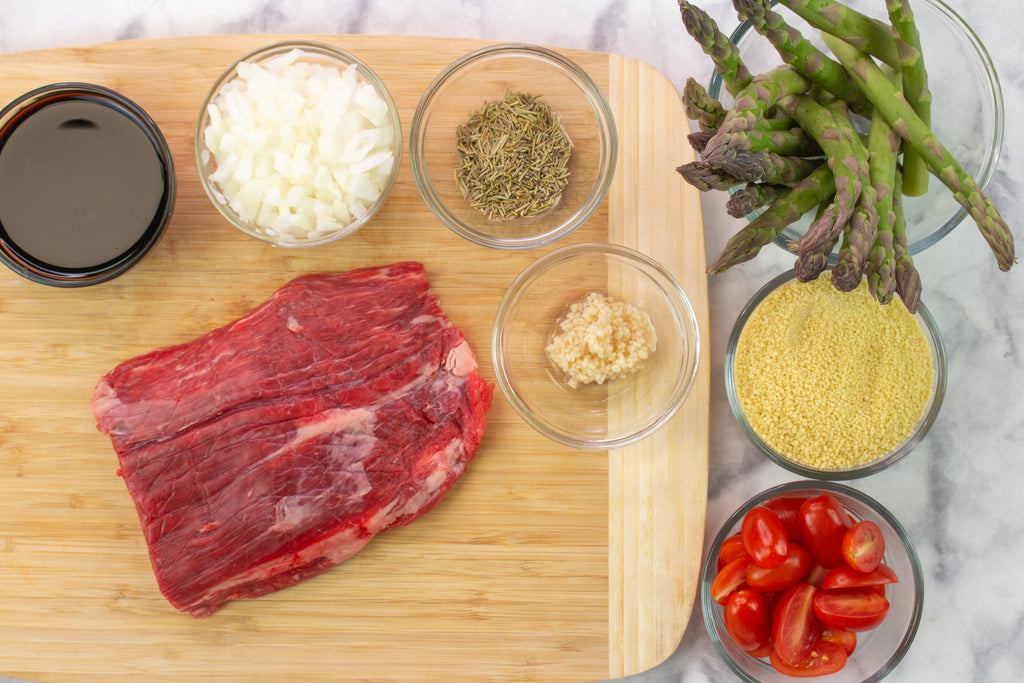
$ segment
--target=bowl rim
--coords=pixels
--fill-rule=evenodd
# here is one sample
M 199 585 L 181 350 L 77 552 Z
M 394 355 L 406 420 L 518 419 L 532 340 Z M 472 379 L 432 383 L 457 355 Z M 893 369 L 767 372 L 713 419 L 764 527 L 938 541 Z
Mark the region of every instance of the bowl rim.
M 288 248 L 301 248 L 319 246 L 335 241 L 352 234 L 369 222 L 382 207 L 395 185 L 399 173 L 404 145 L 400 115 L 391 93 L 382 79 L 366 62 L 347 50 L 322 41 L 295 38 L 272 42 L 251 50 L 236 59 L 220 73 L 209 89 L 202 103 L 193 131 L 193 155 L 201 185 L 207 197 L 221 215 L 240 231 L 247 235 L 270 245 Z M 378 198 L 373 203 L 363 217 L 353 220 L 342 228 L 317 239 L 295 242 L 279 241 L 273 237 L 249 229 L 244 221 L 219 200 L 214 192 L 202 155 L 206 151 L 204 134 L 208 108 L 224 84 L 236 77 L 238 67 L 241 63 L 288 53 L 294 48 L 346 64 L 354 65 L 361 76 L 372 85 L 387 104 L 388 114 L 393 126 L 394 141 L 392 146 L 393 160 L 392 168 Z
M 510 284 L 496 310 L 491 337 L 491 356 L 497 383 L 506 399 L 521 418 L 539 433 L 558 443 L 580 450 L 613 450 L 637 443 L 661 429 L 678 411 L 692 392 L 700 365 L 702 350 L 700 330 L 693 306 L 678 280 L 663 266 L 652 258 L 632 248 L 606 242 L 585 242 L 557 248 L 530 263 Z M 687 354 L 681 375 L 660 414 L 648 419 L 632 431 L 600 438 L 581 438 L 557 424 L 543 419 L 531 410 L 517 393 L 503 354 L 506 332 L 504 323 L 516 295 L 533 282 L 551 266 L 577 256 L 595 254 L 611 255 L 652 270 L 672 293 L 671 304 L 684 326 L 682 332 L 687 341 Z
M 618 135 L 613 112 L 605 94 L 588 72 L 566 56 L 551 48 L 523 42 L 507 42 L 487 45 L 472 51 L 453 61 L 438 74 L 423 93 L 414 112 L 410 128 L 409 153 L 414 182 L 424 202 L 433 215 L 450 230 L 477 245 L 504 250 L 526 250 L 549 245 L 569 235 L 585 223 L 605 199 L 615 174 L 618 154 Z M 573 213 L 568 220 L 550 231 L 523 238 L 498 238 L 476 230 L 458 219 L 447 208 L 434 189 L 429 177 L 424 149 L 427 112 L 445 86 L 466 67 L 483 60 L 506 55 L 510 56 L 525 55 L 549 64 L 570 77 L 595 112 L 602 151 L 598 179 L 582 206 Z
M 914 592 L 913 607 L 907 629 L 893 653 L 878 671 L 869 676 L 865 681 L 876 681 L 882 679 L 898 665 L 910 649 L 922 620 L 925 588 L 922 564 L 911 537 L 905 528 L 887 507 L 871 496 L 846 484 L 832 481 L 800 480 L 779 484 L 754 494 L 742 504 L 724 521 L 709 548 L 701 568 L 699 591 L 702 615 L 708 635 L 720 657 L 742 680 L 752 683 L 758 683 L 757 679 L 752 677 L 737 664 L 722 642 L 717 630 L 714 611 L 717 604 L 710 597 L 710 587 L 716 573 L 717 553 L 722 543 L 750 509 L 774 497 L 804 491 L 823 491 L 831 494 L 835 493 L 852 498 L 868 507 L 894 530 L 906 553 L 911 566 Z
M 963 34 L 978 56 L 980 64 L 987 77 L 988 84 L 992 91 L 993 119 L 993 135 L 990 154 L 978 175 L 973 176 L 979 187 L 984 191 L 993 177 L 1001 155 L 1005 131 L 1005 110 L 1001 82 L 990 54 L 978 35 L 960 15 L 942 0 L 919 0 L 925 5 L 929 6 Z M 939 228 L 907 245 L 910 254 L 915 255 L 934 245 L 956 228 L 967 216 L 967 211 L 957 204 L 957 210 Z M 737 45 L 752 29 L 750 22 L 744 19 L 727 38 L 732 45 Z M 713 70 L 708 87 L 709 94 L 716 99 L 721 95 L 723 84 L 720 74 Z M 775 244 L 788 250 L 789 237 L 781 233 L 774 240 Z M 835 254 L 830 257 L 830 263 L 834 263 Z
M 746 322 L 761 302 L 780 286 L 796 279 L 795 269 L 791 269 L 778 275 L 759 288 L 743 307 L 732 328 L 726 346 L 724 366 L 724 382 L 729 405 L 735 419 L 748 440 L 764 455 L 774 463 L 796 474 L 818 481 L 837 481 L 857 479 L 875 474 L 890 467 L 908 455 L 929 432 L 939 413 L 944 399 L 947 380 L 947 364 L 944 344 L 937 323 L 922 301 L 919 305 L 915 317 L 927 339 L 932 352 L 933 370 L 933 390 L 924 414 L 920 419 L 911 434 L 892 452 L 866 464 L 855 467 L 827 470 L 808 467 L 787 458 L 767 444 L 754 430 L 746 418 L 736 393 L 734 369 L 736 348 Z M 827 277 L 827 272 L 819 277 Z

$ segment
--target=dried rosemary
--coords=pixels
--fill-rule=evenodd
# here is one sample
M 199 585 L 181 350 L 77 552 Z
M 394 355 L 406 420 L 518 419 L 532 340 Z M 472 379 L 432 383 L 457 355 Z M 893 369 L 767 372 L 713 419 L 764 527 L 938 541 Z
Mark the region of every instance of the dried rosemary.
M 456 182 L 469 203 L 489 218 L 501 220 L 536 216 L 554 207 L 560 200 L 569 178 L 568 164 L 573 145 L 558 117 L 544 100 L 527 93 L 507 91 L 504 99 L 488 102 L 457 129 L 457 148 L 460 165 L 456 170 Z

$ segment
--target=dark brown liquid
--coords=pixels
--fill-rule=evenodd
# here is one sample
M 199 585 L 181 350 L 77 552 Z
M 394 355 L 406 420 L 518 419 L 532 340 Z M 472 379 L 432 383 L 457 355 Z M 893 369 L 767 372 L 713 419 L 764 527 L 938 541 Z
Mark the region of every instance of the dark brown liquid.
M 59 268 L 89 268 L 117 258 L 133 246 L 146 231 L 159 208 L 165 189 L 163 164 L 150 137 L 139 125 L 117 109 L 92 99 L 70 97 L 42 104 L 27 116 L 13 123 L 0 147 L 0 224 L 8 239 L 34 259 Z

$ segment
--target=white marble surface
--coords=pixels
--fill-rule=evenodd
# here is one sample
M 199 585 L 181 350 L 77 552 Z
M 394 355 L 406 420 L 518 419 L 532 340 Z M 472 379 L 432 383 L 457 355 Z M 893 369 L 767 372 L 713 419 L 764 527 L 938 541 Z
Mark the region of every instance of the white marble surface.
M 1024 284 L 1024 264 L 1002 274 L 970 221 L 916 259 L 925 285 L 924 300 L 942 330 L 949 358 L 948 388 L 942 411 L 930 434 L 913 454 L 889 471 L 852 484 L 883 502 L 904 524 L 917 545 L 926 578 L 926 602 L 919 634 L 907 657 L 888 679 L 895 681 L 1016 681 L 1024 679 L 1024 585 L 1021 580 L 1024 555 L 1024 499 L 1019 488 L 1024 482 L 1021 351 L 1024 329 L 1020 293 Z M 438 35 L 521 41 L 618 53 L 650 63 L 666 74 L 680 90 L 688 75 L 707 83 L 712 67 L 682 28 L 674 0 L 420 0 L 88 0 L 0 0 L 0 51 L 9 52 L 133 38 L 234 33 L 350 33 Z M 791 264 L 790 256 L 770 246 L 755 261 L 710 279 L 712 391 L 708 539 L 734 508 L 755 492 L 795 477 L 761 457 L 741 434 L 730 413 L 722 386 L 723 347 L 743 302 L 765 281 Z M 1003 85 L 1008 122 L 1001 160 L 988 192 L 1012 226 L 1024 225 L 1024 196 L 1017 181 L 1024 177 L 1023 128 L 1016 125 L 1024 102 L 1024 73 L 1015 0 L 948 0 L 987 44 Z M 666 663 L 630 681 L 718 681 L 732 678 L 711 646 L 697 606 L 676 653 Z M 703 198 L 708 258 L 712 258 L 740 223 L 726 216 L 721 195 Z M 728 0 L 705 0 L 701 3 L 728 32 L 738 23 Z

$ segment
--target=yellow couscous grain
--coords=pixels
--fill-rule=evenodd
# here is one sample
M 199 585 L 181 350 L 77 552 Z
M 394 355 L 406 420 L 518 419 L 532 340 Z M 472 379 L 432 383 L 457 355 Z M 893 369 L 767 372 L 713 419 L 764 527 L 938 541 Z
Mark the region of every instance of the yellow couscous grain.
M 557 366 L 568 375 L 568 384 L 574 388 L 582 384 L 596 383 L 601 384 L 608 380 L 619 378 L 637 370 L 656 349 L 656 333 L 648 313 L 630 303 L 614 300 L 597 292 L 591 292 L 584 300 L 573 303 L 559 325 L 562 331 L 553 338 L 546 348 L 548 355 Z
M 809 283 L 789 281 L 767 296 L 749 316 L 735 350 L 734 371 L 736 394 L 746 419 L 761 439 L 776 451 L 801 465 L 819 469 L 838 469 L 868 464 L 895 448 L 910 435 L 923 414 L 931 397 L 934 372 L 929 344 L 918 322 L 897 297 L 887 305 L 881 305 L 870 295 L 865 281 L 851 293 L 836 291 L 826 276 Z

